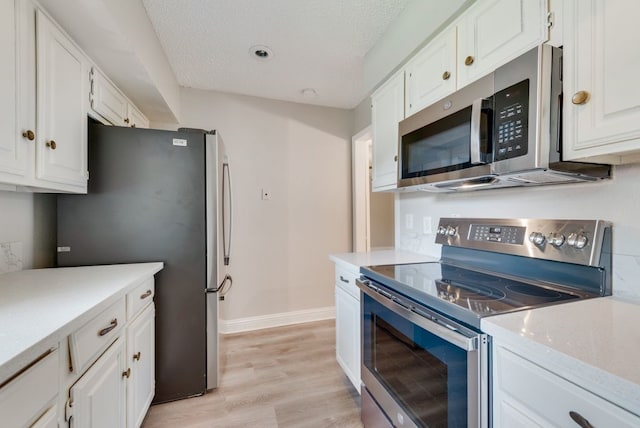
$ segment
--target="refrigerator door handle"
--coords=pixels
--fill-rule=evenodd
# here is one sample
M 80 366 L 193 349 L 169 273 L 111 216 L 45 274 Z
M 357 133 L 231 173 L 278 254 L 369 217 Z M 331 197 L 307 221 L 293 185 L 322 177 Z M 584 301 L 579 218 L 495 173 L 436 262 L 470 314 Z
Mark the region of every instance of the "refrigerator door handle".
M 217 287 L 213 288 L 207 288 L 205 289 L 205 293 L 219 293 L 222 295 L 229 291 L 232 285 L 233 281 L 233 280 L 231 276 L 232 275 L 226 274 L 222 281 Z M 228 287 L 226 287 L 227 282 L 228 283 Z
M 222 220 L 223 230 L 222 234 L 223 242 L 223 254 L 224 266 L 229 265 L 230 259 L 231 238 L 232 222 L 232 205 L 231 182 L 229 164 L 225 162 L 223 163 L 222 186 L 222 190 L 223 194 L 222 199 Z M 228 207 L 224 206 L 228 198 Z M 227 207 L 228 209 L 228 220 L 227 217 Z M 228 221 L 228 229 L 227 226 L 227 219 Z

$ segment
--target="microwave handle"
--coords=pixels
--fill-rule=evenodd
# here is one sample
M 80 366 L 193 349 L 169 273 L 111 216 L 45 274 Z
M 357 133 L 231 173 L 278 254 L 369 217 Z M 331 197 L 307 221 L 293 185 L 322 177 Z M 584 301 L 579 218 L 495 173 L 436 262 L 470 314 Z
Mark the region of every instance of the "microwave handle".
M 472 165 L 485 163 L 483 160 L 481 150 L 481 124 L 483 105 L 484 99 L 480 98 L 475 100 L 472 105 L 470 132 L 470 162 Z

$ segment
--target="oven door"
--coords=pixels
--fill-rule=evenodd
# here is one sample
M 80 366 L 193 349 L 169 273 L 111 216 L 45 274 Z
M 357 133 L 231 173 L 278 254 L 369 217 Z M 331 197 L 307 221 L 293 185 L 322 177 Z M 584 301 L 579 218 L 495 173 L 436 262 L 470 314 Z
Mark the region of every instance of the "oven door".
M 434 320 L 435 314 L 424 308 L 419 308 L 405 298 L 387 296 L 386 292 L 380 293 L 361 283 L 362 349 L 362 381 L 368 391 L 395 427 L 488 427 L 488 381 L 487 336 L 464 328 L 455 329 L 441 320 Z M 363 415 L 363 420 L 367 421 L 367 415 Z

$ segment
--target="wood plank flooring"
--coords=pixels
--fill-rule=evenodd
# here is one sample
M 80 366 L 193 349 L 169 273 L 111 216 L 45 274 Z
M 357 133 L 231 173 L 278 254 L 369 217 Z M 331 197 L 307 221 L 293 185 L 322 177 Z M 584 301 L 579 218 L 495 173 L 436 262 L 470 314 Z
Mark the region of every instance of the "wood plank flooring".
M 338 365 L 335 358 L 335 320 L 330 320 L 221 336 L 221 374 L 220 387 L 204 396 L 152 406 L 143 425 L 144 428 L 164 428 L 168 427 L 193 428 L 243 428 L 247 427 L 266 428 L 327 428 L 331 427 L 350 428 L 361 428 L 360 415 L 360 397 Z

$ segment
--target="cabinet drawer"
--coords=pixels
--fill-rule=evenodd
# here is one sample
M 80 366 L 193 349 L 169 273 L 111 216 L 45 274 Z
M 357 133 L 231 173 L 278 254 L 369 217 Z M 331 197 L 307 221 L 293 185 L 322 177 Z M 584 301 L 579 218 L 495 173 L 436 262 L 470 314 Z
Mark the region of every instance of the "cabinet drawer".
M 155 293 L 154 286 L 154 278 L 151 277 L 127 294 L 127 319 L 132 320 L 144 308 L 153 301 L 153 298 Z
M 494 426 L 500 427 L 534 426 L 565 427 L 578 426 L 570 414 L 579 415 L 595 427 L 607 427 L 628 428 L 640 426 L 640 418 L 602 398 L 523 358 L 501 347 L 497 347 L 494 363 L 497 381 L 494 387 Z
M 359 290 L 355 282 L 356 278 L 359 278 L 359 273 L 357 270 L 356 272 L 347 269 L 340 266 L 336 265 L 335 270 L 335 283 L 358 300 L 360 300 Z
M 0 415 L 2 415 L 0 425 L 10 427 L 24 427 L 29 426 L 43 415 L 57 395 L 58 389 L 58 378 L 59 362 L 58 350 L 56 349 L 36 362 L 24 372 L 0 389 Z
M 107 348 L 119 334 L 126 321 L 125 312 L 125 299 L 121 298 L 115 303 L 95 317 L 81 328 L 72 334 L 69 337 L 71 360 L 71 367 L 74 372 L 81 373 L 95 358 L 99 354 Z

